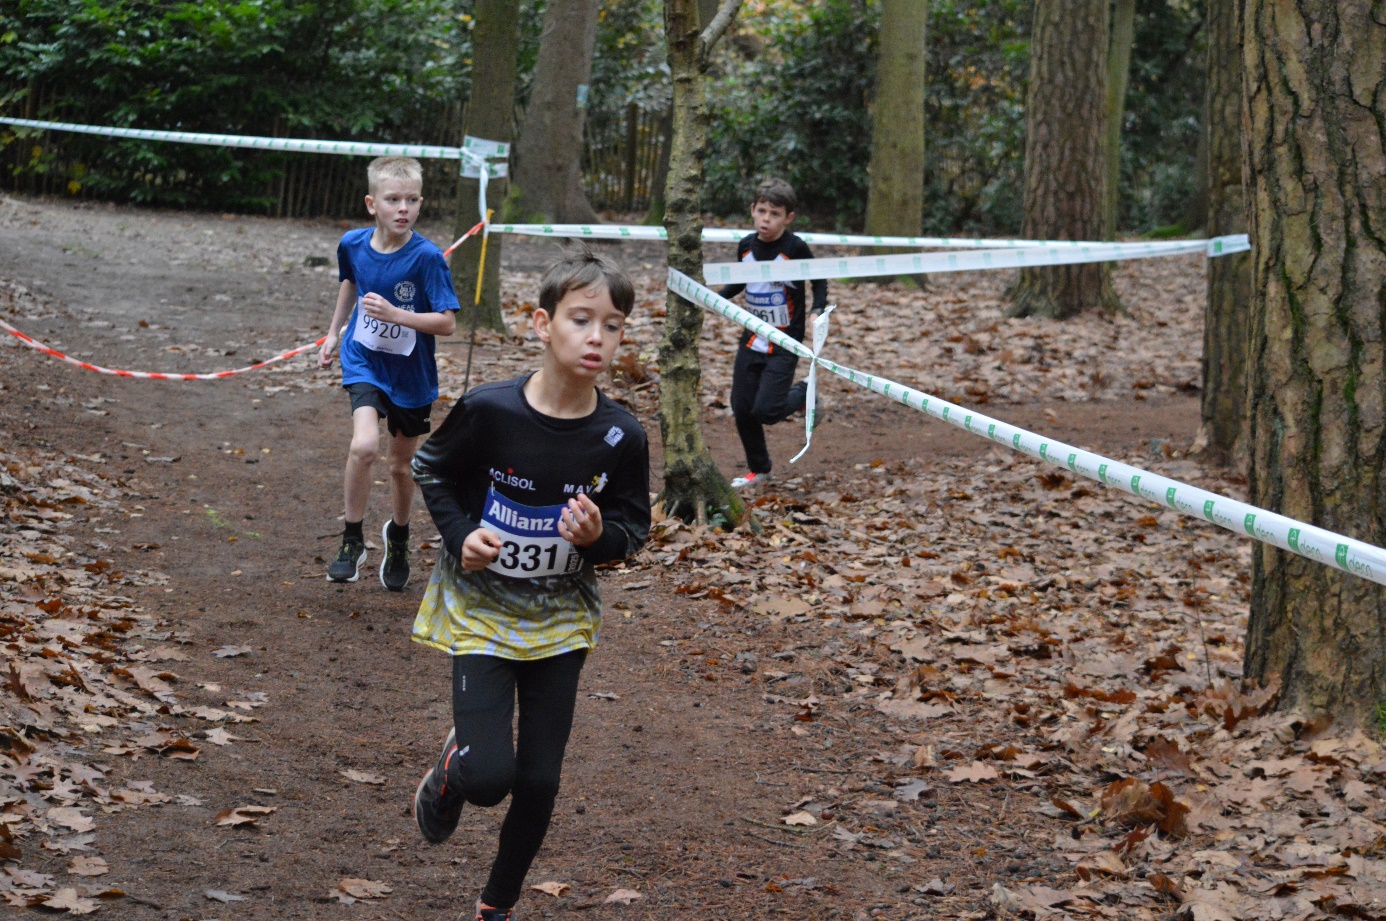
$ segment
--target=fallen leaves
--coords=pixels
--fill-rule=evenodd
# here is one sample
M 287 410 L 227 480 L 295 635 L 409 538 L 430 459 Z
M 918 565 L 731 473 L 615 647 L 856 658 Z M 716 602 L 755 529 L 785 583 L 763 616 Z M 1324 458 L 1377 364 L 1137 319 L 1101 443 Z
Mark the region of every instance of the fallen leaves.
M 384 777 L 376 773 L 359 771 L 354 769 L 344 769 L 339 772 L 341 775 L 354 782 L 370 785 L 383 785 L 387 781 Z
M 99 905 L 95 900 L 79 896 L 77 890 L 73 888 L 60 888 L 51 896 L 38 903 L 42 907 L 56 911 L 64 911 L 73 915 L 83 915 L 90 914 L 98 910 Z
M 78 833 L 87 832 L 93 829 L 95 824 L 93 819 L 85 815 L 77 808 L 54 808 L 47 811 L 47 819 L 51 822 Z
M 226 826 L 257 825 L 259 818 L 270 815 L 277 811 L 277 807 L 270 807 L 251 805 L 225 809 L 217 813 L 213 821 L 216 826 Z
M 212 889 L 204 891 L 204 897 L 210 900 L 219 902 L 224 904 L 231 903 L 248 901 L 247 897 L 221 890 Z
M 628 906 L 635 900 L 642 898 L 642 895 L 637 891 L 626 888 L 618 888 L 607 896 L 603 901 L 603 904 L 616 904 Z
M 383 882 L 348 877 L 340 880 L 334 889 L 329 892 L 329 898 L 333 898 L 344 904 L 353 904 L 358 901 L 383 899 L 394 890 Z
M 533 890 L 545 893 L 557 898 L 570 889 L 569 884 L 552 881 L 541 882 L 530 887 Z
M 945 772 L 945 777 L 952 783 L 977 783 L 999 779 L 1000 775 L 996 768 L 989 764 L 978 761 L 974 761 L 967 765 L 960 765 Z
M 109 867 L 106 861 L 99 857 L 76 856 L 72 861 L 67 872 L 73 875 L 89 877 L 101 876 L 109 872 Z

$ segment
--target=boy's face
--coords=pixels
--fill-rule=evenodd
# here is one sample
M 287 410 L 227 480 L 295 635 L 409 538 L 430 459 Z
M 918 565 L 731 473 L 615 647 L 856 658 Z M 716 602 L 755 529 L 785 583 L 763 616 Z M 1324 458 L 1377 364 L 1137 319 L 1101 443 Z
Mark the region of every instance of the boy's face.
M 764 201 L 758 201 L 753 206 L 751 213 L 755 230 L 762 241 L 772 242 L 780 238 L 795 217 L 795 212 L 786 210 L 783 206 L 777 205 Z
M 546 311 L 536 310 L 533 316 L 533 324 L 537 337 L 545 343 L 549 359 L 557 362 L 558 367 L 577 378 L 593 380 L 608 368 L 622 339 L 626 317 L 614 306 L 607 287 L 600 283 L 570 291 L 561 298 L 551 318 Z
M 380 180 L 377 187 L 365 199 L 368 211 L 375 219 L 377 226 L 388 234 L 399 236 L 411 231 L 419 216 L 422 202 L 421 182 L 417 181 L 385 178 Z

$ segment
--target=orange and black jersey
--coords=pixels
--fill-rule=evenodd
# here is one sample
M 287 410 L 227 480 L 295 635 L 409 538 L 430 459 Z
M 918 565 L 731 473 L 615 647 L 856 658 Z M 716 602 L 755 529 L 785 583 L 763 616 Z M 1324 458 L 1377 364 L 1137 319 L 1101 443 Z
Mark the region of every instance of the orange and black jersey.
M 727 285 L 718 292 L 728 299 L 746 291 L 746 309 L 799 341 L 805 339 L 806 319 L 805 287 L 803 282 L 787 281 Z M 808 245 L 794 233 L 786 231 L 775 241 L 765 242 L 755 233 L 748 234 L 737 245 L 737 261 L 762 262 L 783 259 L 811 259 L 813 255 Z M 814 311 L 821 311 L 827 307 L 827 281 L 822 279 L 811 280 Z M 749 333 L 742 337 L 741 346 L 766 353 L 774 347 Z

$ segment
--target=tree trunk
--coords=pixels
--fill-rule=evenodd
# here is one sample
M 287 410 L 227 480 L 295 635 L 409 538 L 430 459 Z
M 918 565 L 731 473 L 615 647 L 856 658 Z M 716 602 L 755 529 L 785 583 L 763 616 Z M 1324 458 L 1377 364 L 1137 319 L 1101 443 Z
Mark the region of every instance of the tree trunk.
M 1034 239 L 1097 240 L 1103 235 L 1104 152 L 1106 132 L 1106 75 L 1109 28 L 1109 0 L 1040 0 L 1035 6 L 1031 48 L 1031 66 L 1026 104 L 1025 186 L 1023 236 Z M 1022 269 L 1011 293 L 1010 316 L 1041 316 L 1063 319 L 1088 310 L 1119 311 L 1120 307 L 1105 262 L 1076 265 Z
M 649 225 L 663 225 L 665 216 L 665 197 L 670 168 L 673 128 L 673 107 L 672 102 L 661 118 L 659 127 L 660 149 L 651 185 L 651 202 L 643 223 Z
M 922 231 L 925 154 L 925 105 L 927 4 L 912 0 L 882 0 L 878 63 L 872 116 L 873 124 L 865 230 L 866 234 L 918 236 Z
M 1379 545 L 1386 539 L 1386 482 L 1382 478 L 1386 441 L 1386 332 L 1383 328 L 1383 282 L 1386 272 L 1386 79 L 1386 27 L 1378 5 L 1351 0 L 1246 0 L 1243 27 L 1248 200 L 1254 271 L 1250 316 L 1249 387 L 1250 495 L 1257 505 Z M 1252 680 L 1282 679 L 1282 709 L 1332 718 L 1341 725 L 1373 725 L 1386 698 L 1386 588 L 1259 543 L 1254 545 L 1252 599 L 1244 672 Z
M 739 499 L 712 459 L 701 430 L 699 343 L 703 322 L 703 309 L 671 291 L 667 297 L 667 312 L 659 351 L 660 373 L 660 422 L 665 458 L 663 502 L 667 513 L 689 520 L 706 520 L 710 512 L 719 512 L 731 522 L 739 522 L 744 511 Z M 668 266 L 696 279 L 701 277 L 703 225 L 700 198 L 708 121 L 704 78 L 707 51 L 699 30 L 700 15 L 696 0 L 664 0 L 666 36 L 673 88 L 673 121 L 665 216 Z M 725 0 L 724 5 L 735 9 L 741 0 Z
M 507 216 L 516 220 L 561 223 L 596 223 L 598 219 L 582 187 L 581 162 L 588 87 L 590 79 L 599 4 L 598 0 L 566 0 L 548 3 L 532 87 L 518 143 L 514 194 L 507 204 Z
M 1251 255 L 1238 254 L 1208 259 L 1201 404 L 1202 432 L 1199 440 L 1212 462 L 1226 465 L 1243 454 L 1246 404 L 1246 359 L 1251 277 Z M 1207 169 L 1209 190 L 1206 224 L 1209 237 L 1246 232 L 1243 180 L 1242 125 L 1243 72 L 1240 12 L 1243 0 L 1208 0 L 1208 74 L 1205 122 L 1209 140 Z
M 511 142 L 513 135 L 513 117 L 520 29 L 518 0 L 477 0 L 473 33 L 473 85 L 466 116 L 464 133 L 489 140 Z M 471 326 L 482 246 L 481 235 L 474 236 L 457 249 L 450 259 L 455 288 L 461 307 L 457 337 Z M 481 303 L 476 308 L 475 325 L 502 332 L 506 329 L 500 307 L 501 234 L 495 234 L 488 241 Z M 481 218 L 477 210 L 479 179 L 460 178 L 454 240 L 469 229 Z M 490 207 L 499 211 L 509 186 L 506 178 L 490 178 L 486 192 Z
M 1121 141 L 1124 118 L 1125 99 L 1128 88 L 1134 33 L 1135 0 L 1114 0 L 1112 7 L 1112 24 L 1107 65 L 1107 116 L 1105 156 L 1104 215 L 1104 233 L 1102 239 L 1109 240 L 1116 239 L 1120 192 Z

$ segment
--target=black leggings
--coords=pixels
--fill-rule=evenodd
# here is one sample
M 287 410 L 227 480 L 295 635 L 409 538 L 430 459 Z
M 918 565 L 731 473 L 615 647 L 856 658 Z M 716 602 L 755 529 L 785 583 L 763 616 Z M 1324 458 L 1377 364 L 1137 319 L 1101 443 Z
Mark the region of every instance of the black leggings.
M 457 748 L 467 754 L 453 760 L 447 783 L 457 785 L 467 803 L 485 807 L 496 805 L 508 794 L 513 796 L 500 832 L 498 851 L 481 900 L 492 907 L 509 908 L 518 900 L 526 874 L 546 835 L 560 783 L 562 762 L 573 719 L 579 675 L 587 654 L 585 649 L 543 659 L 521 662 L 485 655 L 460 655 L 453 658 L 453 705 Z M 513 727 L 517 696 L 520 704 L 517 739 Z
M 745 452 L 746 462 L 751 473 L 770 473 L 772 466 L 763 426 L 780 422 L 806 407 L 807 381 L 793 382 L 799 356 L 778 348 L 771 354 L 760 353 L 741 345 L 735 357 L 730 401 L 736 427 Z

